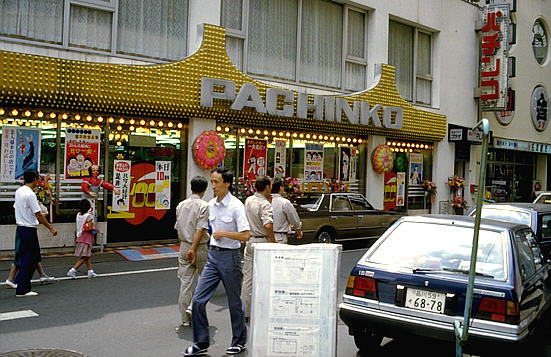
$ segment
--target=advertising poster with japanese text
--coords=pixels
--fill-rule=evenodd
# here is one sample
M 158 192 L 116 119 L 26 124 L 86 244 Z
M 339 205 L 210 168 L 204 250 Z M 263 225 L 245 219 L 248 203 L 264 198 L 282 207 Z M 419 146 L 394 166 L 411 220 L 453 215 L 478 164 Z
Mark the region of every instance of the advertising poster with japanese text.
M 404 172 L 397 172 L 396 181 L 396 206 L 400 207 L 405 205 L 405 193 L 406 173 Z
M 0 182 L 12 182 L 16 180 L 22 180 L 24 171 L 28 169 L 33 169 L 39 171 L 40 165 L 41 128 L 22 128 L 15 126 L 2 126 L 1 170 L 0 177 Z
M 156 167 L 156 176 L 155 205 L 155 210 L 166 210 L 170 209 L 171 178 L 171 161 L 156 161 L 155 165 Z
M 304 173 L 304 182 L 310 182 L 321 181 L 323 178 L 323 146 L 320 144 L 309 143 L 305 143 Z
M 352 149 L 353 148 L 345 146 L 347 147 L 339 147 L 339 180 L 346 182 L 350 181 L 352 165 L 352 157 L 351 153 Z
M 286 157 L 286 140 L 280 140 L 276 139 L 275 142 L 274 165 L 274 177 L 285 177 Z
M 417 153 L 409 153 L 410 160 L 409 169 L 409 186 L 419 186 L 423 179 L 422 175 L 423 171 L 423 154 Z
M 129 206 L 130 192 L 131 168 L 131 161 L 127 160 L 114 160 L 114 164 L 113 183 L 116 189 L 120 190 L 120 194 L 118 195 L 113 192 L 112 207 L 113 211 L 129 211 L 130 205 Z
M 65 146 L 64 164 L 65 172 L 65 179 L 78 179 L 91 177 L 91 165 L 99 165 L 100 153 L 100 145 L 101 131 L 97 129 L 73 128 L 66 129 Z
M 386 211 L 396 211 L 397 207 L 396 203 L 397 187 L 397 177 L 396 173 L 392 172 L 384 172 L 384 194 L 383 209 Z
M 243 172 L 244 178 L 247 180 L 256 180 L 257 177 L 261 176 L 266 175 L 267 165 L 267 140 L 257 139 L 253 139 L 245 138 L 245 148 L 243 164 L 244 165 Z

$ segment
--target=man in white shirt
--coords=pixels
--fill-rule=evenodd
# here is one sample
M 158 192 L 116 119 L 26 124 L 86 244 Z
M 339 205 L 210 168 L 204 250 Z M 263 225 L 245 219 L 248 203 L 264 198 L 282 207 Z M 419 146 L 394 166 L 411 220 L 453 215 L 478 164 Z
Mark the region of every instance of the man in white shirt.
M 194 344 L 184 350 L 184 356 L 193 356 L 204 355 L 207 351 L 210 344 L 209 327 L 206 312 L 206 305 L 214 293 L 220 281 L 224 282 L 231 318 L 232 334 L 231 346 L 226 349 L 226 354 L 237 354 L 244 351 L 247 335 L 243 307 L 241 299 L 241 286 L 243 277 L 240 251 L 241 243 L 250 240 L 250 228 L 245 212 L 243 203 L 231 194 L 231 188 L 233 180 L 233 174 L 225 168 L 221 167 L 211 171 L 211 182 L 215 197 L 209 201 L 209 222 L 212 228 L 212 234 L 207 261 L 193 297 L 192 308 L 192 324 L 194 340 Z
M 272 183 L 272 190 L 271 188 L 272 195 L 273 223 L 274 234 L 277 241 L 280 243 L 286 244 L 288 240 L 288 235 L 291 231 L 291 226 L 295 229 L 297 239 L 301 239 L 303 235 L 301 227 L 302 227 L 300 219 L 295 209 L 290 201 L 282 196 L 284 189 L 284 181 L 280 178 L 275 178 Z
M 41 213 L 41 209 L 34 191 L 38 182 L 38 173 L 34 170 L 26 170 L 24 173 L 24 185 L 18 189 L 15 194 L 15 205 L 14 203 L 16 222 L 17 226 L 16 233 L 19 239 L 18 259 L 20 263 L 18 273 L 15 279 L 17 285 L 16 292 L 16 297 L 33 296 L 39 295 L 31 290 L 31 279 L 36 269 L 41 257 L 37 233 L 37 226 L 41 223 L 47 227 L 54 236 L 57 235 L 57 231 L 45 218 Z

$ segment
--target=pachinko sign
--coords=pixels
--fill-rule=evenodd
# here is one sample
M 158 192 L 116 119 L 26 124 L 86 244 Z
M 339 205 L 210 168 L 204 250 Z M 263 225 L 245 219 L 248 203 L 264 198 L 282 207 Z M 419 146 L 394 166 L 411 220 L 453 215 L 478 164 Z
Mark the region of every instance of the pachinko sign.
M 92 165 L 99 165 L 100 151 L 100 141 L 101 131 L 96 129 L 74 128 L 68 128 L 66 132 L 65 143 L 64 168 L 65 168 L 65 179 L 79 179 L 87 177 L 91 177 L 92 173 L 90 169 Z

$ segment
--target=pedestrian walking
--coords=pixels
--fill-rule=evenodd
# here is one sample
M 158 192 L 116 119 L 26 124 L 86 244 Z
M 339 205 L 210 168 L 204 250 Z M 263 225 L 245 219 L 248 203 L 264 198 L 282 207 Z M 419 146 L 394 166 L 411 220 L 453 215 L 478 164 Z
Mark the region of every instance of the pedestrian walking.
M 244 305 L 246 322 L 250 317 L 250 310 L 252 286 L 254 255 L 254 246 L 259 243 L 278 243 L 274 237 L 273 222 L 273 217 L 272 205 L 270 204 L 271 194 L 271 182 L 269 177 L 265 176 L 259 176 L 255 182 L 256 193 L 246 199 L 245 206 L 245 210 L 250 227 L 250 239 L 246 244 L 244 252 L 242 298 Z
M 207 244 L 209 239 L 208 230 L 208 224 L 209 212 L 208 203 L 202 199 L 209 183 L 204 177 L 196 176 L 191 181 L 191 187 L 192 195 L 188 198 L 178 204 L 176 208 L 176 221 L 175 226 L 180 244 L 177 275 L 180 280 L 180 290 L 178 302 L 181 318 L 181 325 L 176 329 L 178 333 L 183 327 L 191 326 L 191 308 L 190 304 L 192 300 L 194 279 L 199 279 L 205 265 L 207 258 L 208 249 Z
M 223 283 L 227 296 L 232 328 L 232 337 L 231 346 L 226 349 L 226 354 L 236 354 L 244 352 L 247 334 L 241 297 L 241 286 L 243 278 L 240 253 L 241 241 L 248 242 L 250 235 L 250 229 L 242 202 L 232 195 L 233 174 L 225 168 L 221 167 L 211 171 L 211 182 L 215 197 L 209 201 L 209 221 L 212 231 L 207 261 L 193 297 L 192 308 L 192 324 L 194 340 L 194 344 L 186 348 L 183 356 L 191 356 L 204 355 L 207 351 L 210 344 L 208 325 L 206 310 L 206 305 L 214 293 L 220 281 Z
M 284 187 L 284 181 L 280 178 L 275 178 L 272 182 L 272 201 L 271 201 L 273 212 L 273 228 L 275 237 L 278 243 L 286 244 L 288 241 L 288 234 L 292 231 L 291 226 L 296 233 L 296 239 L 302 239 L 303 234 L 301 221 L 294 207 L 290 201 L 283 197 Z
M 37 227 L 40 223 L 47 227 L 54 236 L 57 236 L 57 231 L 45 218 L 41 213 L 41 209 L 34 191 L 38 183 L 38 174 L 36 170 L 31 169 L 24 172 L 24 185 L 16 190 L 14 207 L 17 227 L 16 230 L 16 242 L 18 241 L 19 245 L 16 249 L 16 255 L 15 260 L 19 261 L 19 269 L 14 282 L 17 285 L 16 290 L 16 297 L 33 296 L 39 295 L 31 290 L 31 280 L 41 258 L 37 232 Z
M 76 224 L 77 234 L 76 246 L 74 255 L 80 257 L 75 264 L 67 273 L 66 275 L 75 279 L 77 278 L 76 274 L 79 267 L 84 263 L 86 263 L 87 269 L 87 274 L 88 278 L 95 278 L 97 275 L 92 268 L 91 258 L 92 250 L 92 245 L 94 241 L 94 236 L 97 232 L 94 225 L 94 218 L 91 212 L 91 205 L 88 199 L 82 199 L 79 203 L 79 211 L 76 217 Z

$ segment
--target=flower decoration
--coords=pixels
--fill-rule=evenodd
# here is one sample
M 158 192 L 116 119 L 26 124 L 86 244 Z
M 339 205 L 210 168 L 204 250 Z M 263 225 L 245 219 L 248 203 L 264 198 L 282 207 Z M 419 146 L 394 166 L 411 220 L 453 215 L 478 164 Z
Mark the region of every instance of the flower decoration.
M 461 188 L 465 186 L 465 179 L 461 177 L 458 176 L 448 177 L 448 182 L 447 182 L 450 186 L 452 190 L 456 190 Z
M 195 139 L 192 148 L 195 162 L 204 169 L 209 170 L 218 166 L 224 159 L 226 151 L 224 143 L 221 137 L 213 130 L 209 131 L 205 131 Z
M 394 160 L 394 154 L 391 150 L 389 146 L 385 145 L 378 145 L 374 150 L 371 156 L 372 164 L 374 169 L 380 174 L 384 172 L 392 171 Z
M 247 197 L 252 196 L 256 192 L 255 185 L 254 181 L 241 178 L 237 181 L 239 182 L 238 187 L 237 197 L 239 198 L 243 201 L 245 201 Z
M 285 177 L 284 184 L 284 188 L 285 192 L 293 194 L 299 192 L 299 180 L 293 177 Z
M 346 192 L 346 187 L 347 189 L 345 182 L 342 181 L 338 179 L 333 178 L 329 180 L 326 180 L 326 186 L 328 186 L 330 191 L 333 192 Z
M 422 181 L 420 185 L 423 189 L 429 193 L 431 197 L 431 203 L 434 203 L 435 197 L 436 192 L 437 194 L 437 187 L 435 183 L 427 179 L 426 179 Z
M 467 209 L 466 202 L 463 196 L 457 195 L 453 198 L 452 207 L 455 209 Z
M 36 194 L 37 198 L 43 205 L 48 206 L 52 201 L 52 185 L 49 183 L 50 177 L 49 173 L 48 175 L 47 173 L 46 177 L 40 176 L 36 187 Z

